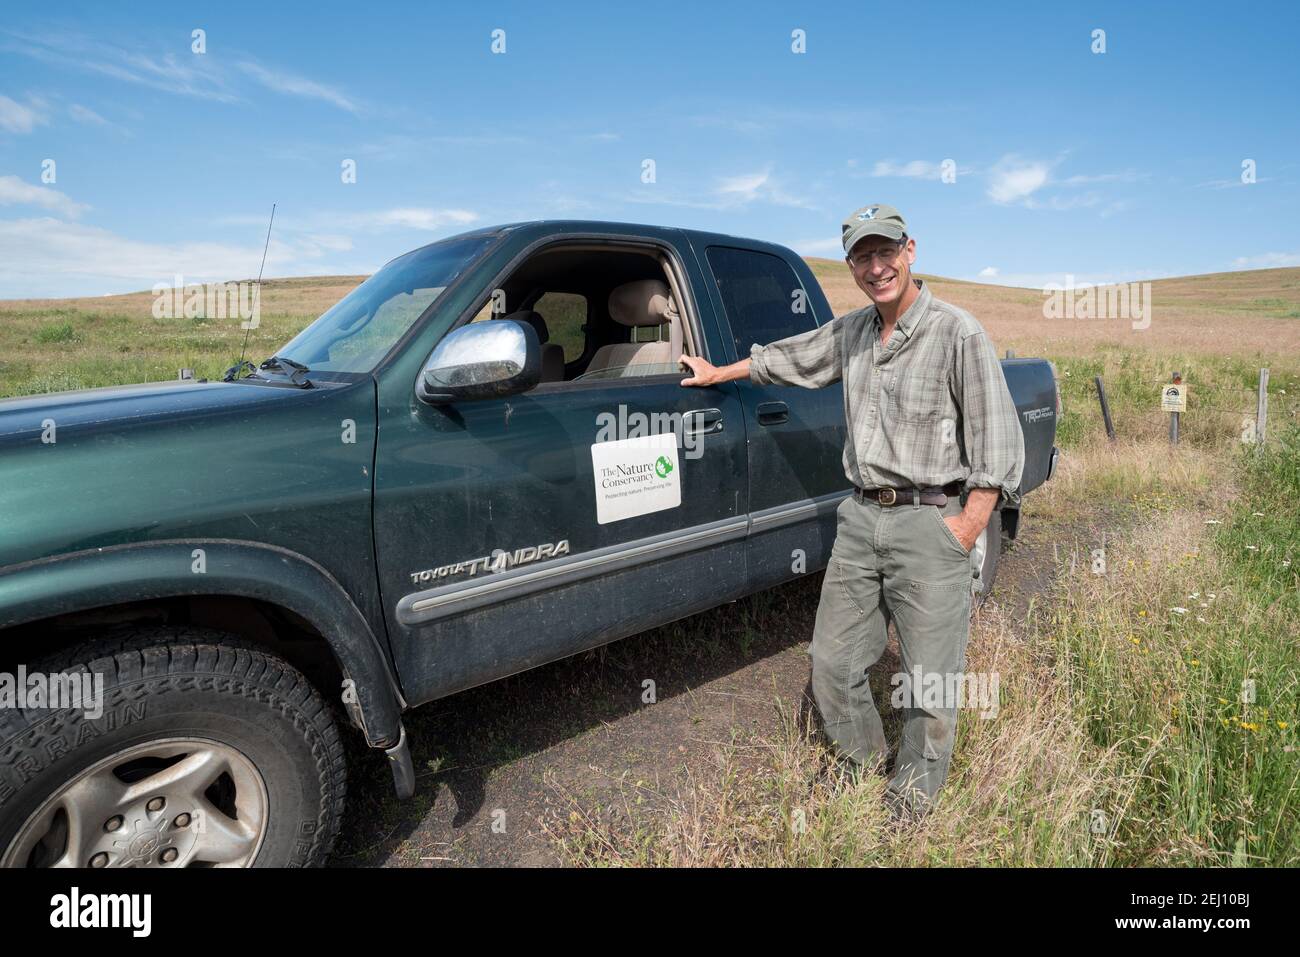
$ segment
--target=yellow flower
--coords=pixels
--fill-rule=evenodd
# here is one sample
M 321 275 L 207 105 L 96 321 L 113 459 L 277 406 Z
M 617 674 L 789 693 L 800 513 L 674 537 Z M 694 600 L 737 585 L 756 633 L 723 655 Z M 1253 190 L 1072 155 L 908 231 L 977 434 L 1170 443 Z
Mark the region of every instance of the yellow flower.
M 1284 721 L 1277 721 L 1278 727 L 1283 730 L 1287 729 L 1289 726 L 1288 722 Z
M 1246 722 L 1241 722 L 1242 727 L 1253 732 L 1258 732 L 1260 729 L 1260 725 L 1256 723 Z
M 1221 697 L 1217 699 L 1219 703 L 1225 705 L 1229 704 L 1228 700 Z
M 1199 667 L 1200 663 L 1199 659 L 1193 658 L 1189 663 L 1194 667 Z
M 1138 613 L 1140 617 L 1146 617 L 1147 613 L 1145 609 L 1139 611 L 1139 613 Z

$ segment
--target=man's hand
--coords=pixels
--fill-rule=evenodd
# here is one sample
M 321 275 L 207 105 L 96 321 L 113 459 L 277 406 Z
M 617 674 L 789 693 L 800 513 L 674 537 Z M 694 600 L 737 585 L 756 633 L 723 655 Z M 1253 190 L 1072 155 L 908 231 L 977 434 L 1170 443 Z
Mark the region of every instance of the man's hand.
M 723 367 L 716 367 L 703 358 L 683 355 L 678 358 L 682 365 L 687 366 L 694 375 L 681 381 L 680 385 L 703 387 L 713 386 L 724 382 L 749 378 L 750 359 L 746 358 Z
M 680 384 L 684 386 L 710 386 L 716 383 L 719 369 L 703 358 L 682 355 L 679 362 L 686 366 L 693 375 L 689 378 L 682 380 Z
M 973 520 L 966 518 L 964 512 L 957 515 L 943 518 L 949 528 L 967 552 L 971 551 L 980 534 L 983 530 L 984 525 L 976 526 Z
M 975 488 L 970 491 L 964 510 L 957 515 L 944 518 L 953 534 L 968 552 L 972 550 L 979 536 L 987 526 L 990 515 L 1000 496 L 999 490 L 992 488 Z

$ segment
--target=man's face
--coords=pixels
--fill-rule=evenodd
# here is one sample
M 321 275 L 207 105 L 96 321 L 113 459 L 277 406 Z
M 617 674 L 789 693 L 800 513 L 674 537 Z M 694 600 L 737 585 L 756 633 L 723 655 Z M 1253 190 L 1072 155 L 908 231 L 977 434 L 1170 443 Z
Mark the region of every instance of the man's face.
M 910 267 L 915 259 L 915 241 L 909 237 L 903 244 L 881 236 L 868 236 L 856 243 L 846 258 L 858 287 L 877 305 L 893 302 L 901 297 L 911 282 Z

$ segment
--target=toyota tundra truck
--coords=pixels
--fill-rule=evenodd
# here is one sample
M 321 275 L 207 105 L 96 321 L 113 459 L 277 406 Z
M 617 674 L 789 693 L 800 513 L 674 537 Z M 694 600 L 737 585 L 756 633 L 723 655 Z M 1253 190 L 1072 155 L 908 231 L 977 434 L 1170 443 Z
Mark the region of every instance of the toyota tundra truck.
M 749 349 L 835 320 L 807 263 L 780 245 L 697 231 L 614 223 L 550 221 L 509 225 L 460 234 L 395 258 L 264 361 L 236 366 L 220 381 L 192 380 L 68 392 L 0 401 L 0 865 L 16 867 L 316 866 L 326 859 L 339 827 L 347 780 L 342 734 L 353 733 L 387 754 L 398 796 L 410 796 L 415 782 L 403 714 L 407 709 L 643 631 L 823 569 L 832 548 L 837 506 L 850 491 L 841 462 L 845 426 L 840 384 L 817 391 L 739 381 L 708 388 L 683 387 L 683 354 L 723 365 L 748 355 Z M 1025 440 L 1022 496 L 1051 476 L 1059 398 L 1048 362 L 1011 358 L 1002 364 Z M 982 590 L 991 588 L 1003 539 L 1017 534 L 1019 508 L 995 511 L 974 564 Z

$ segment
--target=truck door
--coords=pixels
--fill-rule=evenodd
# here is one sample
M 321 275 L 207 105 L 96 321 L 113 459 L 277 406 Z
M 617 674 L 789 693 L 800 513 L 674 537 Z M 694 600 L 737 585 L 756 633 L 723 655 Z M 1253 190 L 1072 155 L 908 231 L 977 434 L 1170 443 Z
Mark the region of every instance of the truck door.
M 780 385 L 758 386 L 742 379 L 738 384 L 748 441 L 750 528 L 747 563 L 751 588 L 765 588 L 805 572 L 817 571 L 827 564 L 836 531 L 836 508 L 850 488 L 842 464 L 845 426 L 841 383 L 817 391 Z M 729 362 L 748 357 L 752 343 L 764 344 L 803 332 L 832 320 L 828 302 L 806 265 L 796 257 L 716 242 L 703 244 L 701 260 L 711 276 L 709 291 L 726 332 Z
M 686 615 L 743 594 L 746 582 L 744 563 L 748 510 L 743 412 L 734 387 L 682 388 L 683 371 L 654 374 L 544 382 L 524 394 L 435 406 L 412 399 L 387 407 L 381 399 L 375 483 L 375 531 L 380 581 L 392 645 L 408 700 L 418 703 L 529 668 Z M 688 300 L 685 314 L 704 350 L 717 359 L 721 344 L 707 295 L 694 302 L 702 277 L 688 247 L 684 255 L 661 240 L 652 252 L 670 259 Z M 664 432 L 676 451 L 607 445 L 652 430 Z M 584 316 L 565 315 L 572 328 L 601 319 L 602 296 L 592 294 Z M 461 321 L 477 312 L 496 285 L 507 285 L 518 269 L 488 283 Z M 702 435 L 691 449 L 675 445 L 673 423 Z M 638 474 L 653 475 L 654 495 L 641 496 Z M 622 261 L 594 273 L 614 273 Z M 577 296 L 568 295 L 566 309 L 572 310 Z

